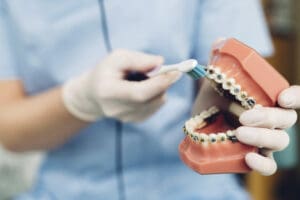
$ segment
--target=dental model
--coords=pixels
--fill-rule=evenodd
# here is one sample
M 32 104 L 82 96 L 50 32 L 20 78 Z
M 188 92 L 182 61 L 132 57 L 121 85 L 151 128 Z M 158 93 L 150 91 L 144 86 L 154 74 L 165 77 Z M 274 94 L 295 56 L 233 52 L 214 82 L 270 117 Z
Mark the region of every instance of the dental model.
M 259 104 L 263 106 L 275 106 L 277 97 L 281 91 L 289 86 L 288 82 L 254 50 L 234 39 L 228 39 L 218 43 L 213 47 L 211 60 L 206 69 L 206 78 L 210 81 L 211 85 L 221 97 L 228 99 L 232 102 L 227 109 L 222 109 L 214 106 L 189 119 L 184 125 L 183 130 L 186 136 L 179 146 L 180 157 L 186 164 L 194 170 L 202 174 L 221 173 L 244 173 L 250 171 L 244 160 L 245 155 L 250 152 L 258 152 L 258 148 L 240 143 L 235 136 L 235 129 L 240 126 L 238 119 L 240 114 L 245 110 L 250 109 Z

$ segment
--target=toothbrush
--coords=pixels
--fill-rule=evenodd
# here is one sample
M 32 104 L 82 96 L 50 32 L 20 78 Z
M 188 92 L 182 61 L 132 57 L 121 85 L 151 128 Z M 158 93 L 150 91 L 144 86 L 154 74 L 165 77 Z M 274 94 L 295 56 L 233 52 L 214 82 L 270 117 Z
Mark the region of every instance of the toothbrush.
M 150 77 L 153 77 L 162 74 L 172 71 L 180 71 L 184 73 L 186 73 L 195 80 L 206 76 L 206 67 L 199 64 L 198 64 L 197 60 L 193 59 L 190 59 L 176 64 L 168 65 L 163 65 L 146 74 L 143 74 L 139 72 L 130 72 L 126 77 L 127 80 L 138 81 L 144 80 Z

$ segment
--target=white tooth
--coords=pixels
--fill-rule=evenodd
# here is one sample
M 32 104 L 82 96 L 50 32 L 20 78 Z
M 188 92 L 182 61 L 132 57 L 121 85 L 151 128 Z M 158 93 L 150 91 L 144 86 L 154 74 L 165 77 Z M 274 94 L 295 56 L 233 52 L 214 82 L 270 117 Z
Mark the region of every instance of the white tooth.
M 228 90 L 235 84 L 235 79 L 231 78 L 227 78 L 229 79 L 224 80 L 222 85 L 223 89 Z
M 226 134 L 229 138 L 230 137 L 236 136 L 235 135 L 234 131 L 230 130 L 228 130 L 227 132 L 226 130 Z
M 218 135 L 217 133 L 218 141 L 222 142 L 226 140 L 227 138 L 225 133 L 219 133 Z
M 213 133 L 211 134 L 209 134 L 209 139 L 210 143 L 213 143 L 217 142 L 217 135 Z
M 185 125 L 187 131 L 191 133 L 195 127 L 195 126 L 192 121 L 190 121 L 190 120 L 186 122 Z
M 196 125 L 196 123 L 193 119 L 192 117 L 188 122 L 188 126 L 192 128 L 194 128 Z
M 210 66 L 207 67 L 207 77 L 211 79 L 214 79 L 215 77 L 215 68 L 214 67 L 210 65 Z
M 242 91 L 236 95 L 237 100 L 241 101 L 241 102 L 245 100 L 246 99 L 248 95 L 247 92 L 243 91 Z
M 241 101 L 241 104 L 244 108 L 249 109 L 250 108 L 246 100 L 242 100 L 244 101 Z
M 203 118 L 201 119 L 205 119 L 208 118 L 211 114 L 207 111 L 206 110 L 204 111 L 199 115 Z
M 195 126 L 196 126 L 198 122 L 196 118 L 192 118 L 192 121 Z
M 218 111 L 219 113 L 219 109 L 215 106 L 212 107 L 208 110 L 212 115 L 217 113 Z
M 215 72 L 216 73 L 215 78 L 214 80 L 218 83 L 223 83 L 226 78 L 226 75 L 225 74 L 220 72 L 221 73 Z
M 200 138 L 200 143 L 207 143 L 209 139 L 208 135 L 203 133 L 201 133 L 199 134 Z
M 221 72 L 220 68 L 216 67 L 214 67 L 215 73 L 216 74 L 220 74 Z
M 230 89 L 230 93 L 235 96 L 236 95 L 241 91 L 241 86 L 237 84 L 234 84 Z
M 194 131 L 194 127 L 190 126 L 188 128 L 187 126 L 187 130 L 190 134 L 191 133 Z
M 203 122 L 203 118 L 198 115 L 194 117 L 194 118 L 198 125 L 199 124 Z

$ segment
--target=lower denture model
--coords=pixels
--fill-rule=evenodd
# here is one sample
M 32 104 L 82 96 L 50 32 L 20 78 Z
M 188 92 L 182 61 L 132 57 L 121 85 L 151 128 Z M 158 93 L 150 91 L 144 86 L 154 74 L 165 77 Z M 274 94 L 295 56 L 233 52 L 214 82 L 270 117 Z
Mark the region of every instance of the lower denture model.
M 212 48 L 212 55 L 209 64 L 206 68 L 206 78 L 210 81 L 211 85 L 222 97 L 230 101 L 231 105 L 226 110 L 217 106 L 213 106 L 188 120 L 184 125 L 183 130 L 186 136 L 179 146 L 180 156 L 184 163 L 197 172 L 203 174 L 226 173 L 245 173 L 250 171 L 244 160 L 246 154 L 250 152 L 257 152 L 259 148 L 240 143 L 235 136 L 235 129 L 242 125 L 238 122 L 238 113 L 234 110 L 247 110 L 252 108 L 256 105 L 269 106 L 276 106 L 276 101 L 278 96 L 281 91 L 289 86 L 288 82 L 267 62 L 253 49 L 238 41 L 232 38 L 221 41 Z

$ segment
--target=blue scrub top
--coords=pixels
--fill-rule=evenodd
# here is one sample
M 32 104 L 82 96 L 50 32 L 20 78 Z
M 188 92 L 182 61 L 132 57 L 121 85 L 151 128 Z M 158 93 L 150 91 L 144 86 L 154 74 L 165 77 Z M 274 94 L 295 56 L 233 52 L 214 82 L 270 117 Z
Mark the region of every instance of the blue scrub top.
M 99 61 L 107 55 L 101 23 L 101 16 L 97 0 L 58 1 L 34 0 L 19 1 L 15 0 L 0 1 L 0 79 L 22 79 L 27 94 L 34 95 L 63 83 L 68 79 L 96 66 Z M 273 51 L 259 2 L 255 0 L 213 0 L 164 0 L 110 0 L 105 2 L 107 21 L 112 47 L 129 49 L 162 55 L 167 63 L 175 63 L 190 58 L 196 58 L 202 63 L 206 63 L 212 42 L 220 36 L 235 37 L 255 48 L 261 53 L 267 55 Z M 122 135 L 122 162 L 126 199 L 203 199 L 207 200 L 216 199 L 248 199 L 248 195 L 239 185 L 233 175 L 200 175 L 192 171 L 181 162 L 178 156 L 178 145 L 183 138 L 182 125 L 190 116 L 194 95 L 193 81 L 186 75 L 169 90 L 167 103 L 149 119 L 142 123 L 135 124 L 129 123 L 123 124 Z M 116 122 L 111 119 L 103 119 L 82 130 L 64 145 L 48 153 L 41 167 L 36 183 L 31 191 L 18 197 L 18 199 L 103 199 L 108 200 L 118 199 L 118 177 L 116 173 Z

